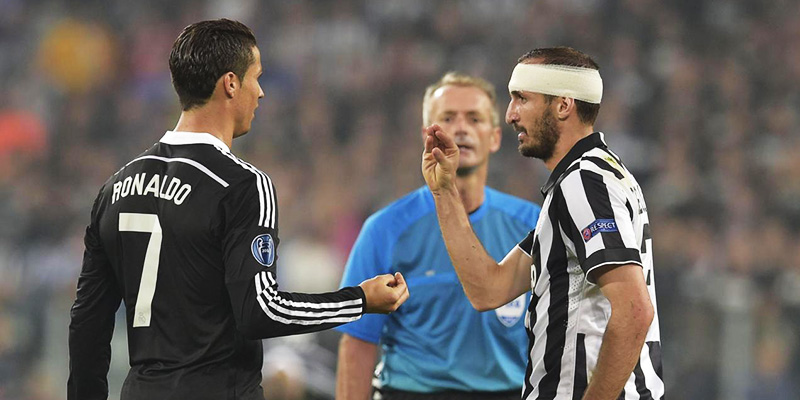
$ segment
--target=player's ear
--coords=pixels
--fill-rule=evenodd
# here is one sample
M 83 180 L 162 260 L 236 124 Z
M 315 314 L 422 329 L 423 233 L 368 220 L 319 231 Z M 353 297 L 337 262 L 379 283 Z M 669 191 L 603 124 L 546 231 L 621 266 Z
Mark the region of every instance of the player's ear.
M 233 98 L 240 87 L 240 83 L 238 78 L 233 72 L 229 71 L 220 78 L 222 82 L 223 89 L 227 98 Z
M 556 115 L 559 120 L 563 121 L 567 119 L 571 113 L 577 112 L 575 100 L 573 98 L 565 97 L 558 97 L 553 101 L 557 103 L 556 106 Z
M 500 147 L 502 138 L 502 130 L 499 126 L 494 128 L 493 128 L 491 137 L 490 146 L 490 153 L 494 153 L 498 151 Z

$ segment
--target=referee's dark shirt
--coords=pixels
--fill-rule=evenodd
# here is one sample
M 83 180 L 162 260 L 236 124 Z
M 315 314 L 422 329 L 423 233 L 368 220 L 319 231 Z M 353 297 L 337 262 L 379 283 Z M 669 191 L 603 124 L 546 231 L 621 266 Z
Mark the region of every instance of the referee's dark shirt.
M 577 142 L 554 169 L 542 191 L 546 198 L 535 230 L 518 247 L 532 257 L 532 297 L 526 320 L 530 341 L 523 400 L 568 400 L 581 399 L 593 376 L 603 338 L 611 313 L 610 303 L 590 276 L 592 270 L 605 265 L 640 264 L 653 307 L 656 311 L 635 367 L 618 398 L 628 400 L 664 399 L 659 328 L 653 271 L 652 244 L 647 209 L 641 189 L 633 176 L 605 143 L 601 132 L 596 132 Z
M 72 308 L 69 339 L 70 365 L 68 396 L 69 400 L 104 399 L 108 396 L 107 376 L 115 312 L 123 300 L 125 306 L 131 368 L 122 389 L 122 399 L 263 399 L 261 380 L 262 348 L 259 339 L 321 330 L 359 319 L 366 301 L 360 287 L 347 287 L 337 292 L 311 295 L 278 291 L 276 280 L 278 237 L 277 196 L 269 176 L 233 155 L 222 141 L 206 133 L 167 132 L 161 140 L 110 177 L 95 200 L 85 238 L 86 249 L 75 302 Z

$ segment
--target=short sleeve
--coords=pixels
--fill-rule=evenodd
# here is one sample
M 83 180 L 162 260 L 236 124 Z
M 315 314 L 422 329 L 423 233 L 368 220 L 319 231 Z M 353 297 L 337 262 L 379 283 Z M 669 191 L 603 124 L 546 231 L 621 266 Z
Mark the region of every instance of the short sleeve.
M 563 229 L 569 231 L 568 236 L 573 239 L 576 255 L 580 264 L 588 279 L 590 271 L 601 266 L 611 264 L 642 264 L 640 250 L 635 236 L 632 217 L 624 186 L 613 177 L 609 177 L 590 170 L 579 169 L 567 176 L 560 184 L 560 193 L 555 194 L 561 199 L 554 199 L 554 203 L 560 205 L 557 214 Z
M 532 257 L 532 249 L 534 241 L 534 237 L 535 231 L 531 230 L 526 236 L 523 240 L 518 243 L 517 247 L 530 257 Z
M 366 221 L 349 255 L 340 287 L 356 286 L 365 280 L 381 274 L 391 273 L 389 258 L 390 244 L 386 235 L 379 234 L 383 227 L 374 215 Z M 359 339 L 373 343 L 379 343 L 383 327 L 389 316 L 384 314 L 365 314 L 360 320 L 338 327 L 337 330 Z

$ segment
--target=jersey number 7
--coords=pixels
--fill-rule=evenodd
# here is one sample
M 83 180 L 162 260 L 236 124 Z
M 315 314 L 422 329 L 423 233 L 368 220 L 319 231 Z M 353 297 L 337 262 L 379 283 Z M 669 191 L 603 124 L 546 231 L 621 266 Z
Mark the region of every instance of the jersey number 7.
M 133 327 L 150 327 L 151 309 L 157 278 L 162 238 L 162 230 L 157 214 L 128 213 L 119 213 L 119 231 L 151 233 L 144 260 L 139 288 L 134 311 Z

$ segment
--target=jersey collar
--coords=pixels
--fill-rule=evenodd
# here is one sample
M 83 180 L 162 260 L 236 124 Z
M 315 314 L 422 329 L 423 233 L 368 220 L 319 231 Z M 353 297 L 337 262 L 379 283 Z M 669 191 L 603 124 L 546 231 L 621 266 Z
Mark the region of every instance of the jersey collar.
M 484 199 L 480 206 L 477 209 L 470 213 L 468 215 L 470 222 L 474 224 L 480 220 L 487 212 L 492 202 L 492 195 L 489 186 L 484 185 Z M 433 195 L 428 186 L 427 185 L 420 188 L 427 192 L 425 197 L 428 203 L 431 207 L 435 207 L 435 203 Z
M 171 131 L 167 131 L 164 136 L 160 140 L 160 142 L 171 145 L 205 144 L 212 145 L 221 149 L 230 154 L 230 148 L 220 139 L 208 133 L 202 132 Z
M 549 193 L 558 181 L 561 176 L 573 162 L 581 157 L 585 153 L 596 147 L 607 148 L 604 138 L 604 134 L 601 132 L 595 132 L 581 139 L 573 146 L 565 156 L 557 165 L 552 172 L 547 182 L 541 189 L 542 194 L 545 196 Z

